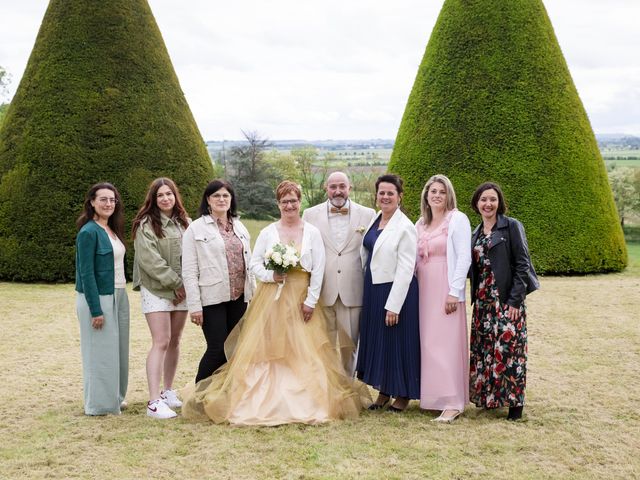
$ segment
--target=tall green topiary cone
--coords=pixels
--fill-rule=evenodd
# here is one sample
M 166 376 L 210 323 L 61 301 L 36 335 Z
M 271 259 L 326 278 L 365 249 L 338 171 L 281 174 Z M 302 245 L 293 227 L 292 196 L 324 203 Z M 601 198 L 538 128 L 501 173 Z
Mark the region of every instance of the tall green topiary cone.
M 456 189 L 460 208 L 470 214 L 469 200 L 476 186 L 483 181 L 496 180 L 504 189 L 511 214 L 524 222 L 536 268 L 545 273 L 581 273 L 619 271 L 627 265 L 627 252 L 604 165 L 587 116 L 572 80 L 549 19 L 541 0 L 446 0 L 428 44 L 401 122 L 389 168 L 403 177 L 408 187 L 404 203 L 413 218 L 419 217 L 419 196 L 424 183 L 432 174 L 443 173 L 450 177 Z
M 214 172 L 205 146 L 180 87 L 158 27 L 146 0 L 112 0 L 105 2 L 78 0 L 51 0 L 24 75 L 0 131 L 0 279 L 24 281 L 65 281 L 74 279 L 74 260 L 75 220 L 80 212 L 84 196 L 90 185 L 99 181 L 110 181 L 121 191 L 129 224 L 142 201 L 148 182 L 159 176 L 170 176 L 177 182 L 190 211 L 194 212 L 203 188 Z

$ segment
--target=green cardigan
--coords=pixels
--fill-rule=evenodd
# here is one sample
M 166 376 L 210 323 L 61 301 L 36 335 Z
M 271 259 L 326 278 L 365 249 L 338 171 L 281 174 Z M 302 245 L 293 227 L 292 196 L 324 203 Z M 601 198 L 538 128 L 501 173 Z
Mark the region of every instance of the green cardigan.
M 95 317 L 103 315 L 100 303 L 99 295 L 110 295 L 114 294 L 115 275 L 114 270 L 114 256 L 111 242 L 106 231 L 95 222 L 91 220 L 80 229 L 76 239 L 76 291 L 84 294 L 92 316 Z

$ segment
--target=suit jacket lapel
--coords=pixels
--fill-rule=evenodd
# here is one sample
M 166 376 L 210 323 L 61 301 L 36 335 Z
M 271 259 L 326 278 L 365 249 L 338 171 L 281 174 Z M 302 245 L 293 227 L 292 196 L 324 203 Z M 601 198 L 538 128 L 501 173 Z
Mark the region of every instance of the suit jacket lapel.
M 362 213 L 362 209 L 358 208 L 355 208 L 354 203 L 350 202 L 350 210 L 349 230 L 346 235 L 344 243 L 340 249 L 342 251 L 348 246 L 356 232 L 358 226 L 362 225 L 361 220 Z
M 331 229 L 328 218 L 328 205 L 325 201 L 323 211 L 319 212 L 319 224 L 318 226 L 323 238 L 325 245 L 338 253 L 338 248 L 335 243 L 335 239 L 332 234 Z
M 386 239 L 390 237 L 397 228 L 397 225 L 402 214 L 399 208 L 398 208 L 389 221 L 378 238 L 374 246 L 372 254 L 372 258 L 376 253 L 380 246 Z M 378 214 L 381 216 L 381 213 Z

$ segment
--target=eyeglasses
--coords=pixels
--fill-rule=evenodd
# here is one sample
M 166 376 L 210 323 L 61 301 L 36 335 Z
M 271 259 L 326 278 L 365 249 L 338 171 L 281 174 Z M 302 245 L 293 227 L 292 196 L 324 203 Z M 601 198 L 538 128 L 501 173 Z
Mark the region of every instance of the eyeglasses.
M 103 197 L 101 197 L 97 199 L 98 202 L 102 204 L 114 204 L 114 205 L 118 203 L 118 200 L 115 198 Z
M 220 199 L 227 200 L 231 198 L 231 195 L 227 193 L 215 193 L 209 196 L 212 197 L 217 200 Z
M 289 200 L 280 200 L 278 203 L 282 206 L 290 205 L 293 206 L 298 204 L 300 200 L 296 199 L 291 199 Z

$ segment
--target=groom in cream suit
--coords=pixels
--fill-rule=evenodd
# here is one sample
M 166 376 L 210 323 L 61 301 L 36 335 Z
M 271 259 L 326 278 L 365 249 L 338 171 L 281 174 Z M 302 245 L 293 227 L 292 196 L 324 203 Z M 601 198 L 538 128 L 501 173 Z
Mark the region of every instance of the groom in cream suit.
M 329 322 L 328 329 L 331 339 L 341 346 L 338 334 L 341 329 L 348 334 L 355 347 L 347 350 L 340 348 L 343 364 L 347 373 L 353 375 L 355 366 L 355 357 L 359 334 L 360 313 L 362 305 L 363 289 L 364 280 L 360 255 L 360 248 L 366 228 L 375 216 L 375 210 L 360 205 L 349 199 L 351 186 L 347 175 L 342 172 L 334 172 L 327 178 L 326 187 L 328 201 L 305 210 L 302 218 L 319 229 L 325 246 L 326 264 L 320 298 L 324 307 L 324 311 Z

